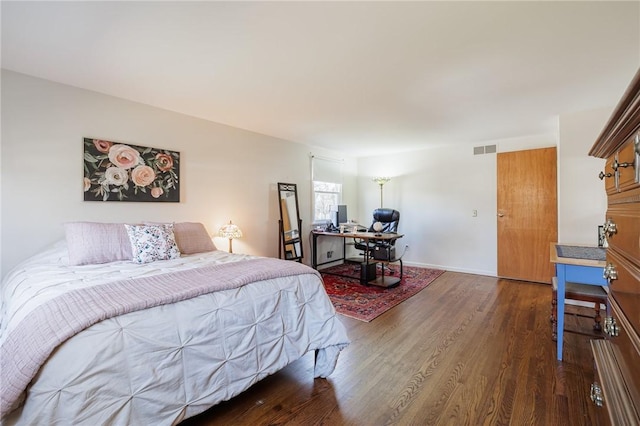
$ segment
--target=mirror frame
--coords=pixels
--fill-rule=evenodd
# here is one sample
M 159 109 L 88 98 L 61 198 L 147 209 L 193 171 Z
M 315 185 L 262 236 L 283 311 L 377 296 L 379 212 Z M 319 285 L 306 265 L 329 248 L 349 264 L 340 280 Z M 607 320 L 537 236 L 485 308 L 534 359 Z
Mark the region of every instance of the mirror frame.
M 300 218 L 298 202 L 297 188 L 297 184 L 278 182 L 278 203 L 280 212 L 279 229 L 280 236 L 279 240 L 279 258 L 283 258 L 287 260 L 295 260 L 301 262 L 303 255 L 303 250 L 301 234 L 301 226 L 302 222 Z M 287 230 L 284 229 L 285 222 L 291 223 L 290 217 L 292 216 L 291 208 L 283 211 L 283 202 L 286 198 L 284 194 L 293 192 L 295 205 L 296 225 L 298 227 Z M 293 230 L 298 230 L 294 237 L 290 235 Z

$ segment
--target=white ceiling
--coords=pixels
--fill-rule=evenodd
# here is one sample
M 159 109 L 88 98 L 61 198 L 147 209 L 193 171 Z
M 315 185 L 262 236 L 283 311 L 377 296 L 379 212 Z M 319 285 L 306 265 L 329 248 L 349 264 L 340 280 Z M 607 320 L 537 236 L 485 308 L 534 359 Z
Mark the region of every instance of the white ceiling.
M 630 2 L 220 2 L 2 2 L 2 67 L 7 69 L 306 144 L 344 151 L 347 155 L 364 156 L 452 143 L 477 143 L 510 138 L 557 133 L 557 115 L 615 105 L 640 64 L 640 2 Z

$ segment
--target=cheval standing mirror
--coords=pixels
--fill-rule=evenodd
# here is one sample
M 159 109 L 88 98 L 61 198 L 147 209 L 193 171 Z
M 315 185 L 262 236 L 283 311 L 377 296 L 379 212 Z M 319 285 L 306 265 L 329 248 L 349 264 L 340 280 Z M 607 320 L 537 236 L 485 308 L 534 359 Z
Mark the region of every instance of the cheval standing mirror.
M 278 193 L 280 213 L 279 230 L 280 230 L 279 257 L 282 258 L 284 253 L 284 259 L 291 260 L 301 261 L 303 257 L 301 234 L 301 220 L 299 216 L 299 212 L 297 194 L 297 188 L 296 184 L 286 183 L 278 183 Z

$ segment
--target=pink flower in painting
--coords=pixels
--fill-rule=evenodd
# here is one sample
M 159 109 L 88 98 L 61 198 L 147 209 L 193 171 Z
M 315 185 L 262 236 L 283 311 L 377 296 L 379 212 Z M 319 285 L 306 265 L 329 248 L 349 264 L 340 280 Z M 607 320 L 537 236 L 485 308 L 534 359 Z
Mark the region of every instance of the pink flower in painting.
M 94 145 L 98 151 L 104 153 L 108 153 L 113 143 L 109 141 L 103 140 L 94 139 L 93 141 Z
M 164 192 L 163 188 L 161 187 L 153 187 L 151 190 L 151 196 L 154 198 L 159 198 Z
M 152 184 L 156 176 L 154 171 L 151 167 L 144 165 L 139 165 L 132 170 L 131 175 L 132 180 L 135 185 L 144 187 Z
M 129 169 L 134 167 L 140 163 L 140 155 L 138 151 L 134 149 L 127 145 L 122 144 L 113 145 L 109 150 L 108 156 L 111 163 L 118 167 L 125 169 Z
M 171 156 L 167 154 L 162 153 L 158 153 L 155 158 L 155 160 L 159 170 L 165 172 L 169 170 L 173 167 L 173 160 Z
M 88 191 L 90 189 L 91 185 L 91 180 L 89 178 L 85 177 L 84 178 L 84 182 L 83 180 L 84 186 L 84 192 Z
M 104 176 L 107 183 L 111 185 L 115 185 L 120 186 L 125 184 L 128 179 L 128 175 L 125 169 L 118 167 L 108 167 L 105 172 Z

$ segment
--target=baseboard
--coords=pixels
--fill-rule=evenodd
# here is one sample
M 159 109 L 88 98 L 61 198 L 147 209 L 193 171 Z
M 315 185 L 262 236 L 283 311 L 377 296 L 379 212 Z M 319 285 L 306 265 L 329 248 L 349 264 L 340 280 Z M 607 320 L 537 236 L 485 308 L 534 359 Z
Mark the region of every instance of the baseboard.
M 411 266 L 426 268 L 439 269 L 454 272 L 466 273 L 470 274 L 497 277 L 497 273 L 495 271 L 481 270 L 461 268 L 442 265 L 428 264 L 424 263 L 410 262 L 404 261 L 404 265 Z

